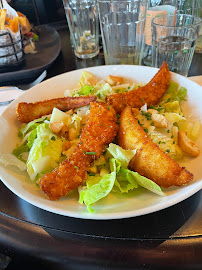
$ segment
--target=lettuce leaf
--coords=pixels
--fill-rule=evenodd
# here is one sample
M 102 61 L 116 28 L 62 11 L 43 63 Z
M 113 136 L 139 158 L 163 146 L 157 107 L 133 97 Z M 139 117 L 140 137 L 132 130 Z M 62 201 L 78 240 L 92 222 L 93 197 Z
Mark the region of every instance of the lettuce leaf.
M 96 77 L 91 73 L 86 71 L 82 71 L 79 82 L 81 86 L 87 85 L 86 84 L 86 79 L 92 77 Z
M 45 117 L 43 118 L 36 119 L 32 121 L 27 124 L 23 124 L 20 129 L 19 128 L 18 134 L 20 137 L 24 137 L 26 133 L 33 130 L 37 128 L 37 126 L 44 122 L 45 118 L 46 119 Z
M 83 96 L 84 95 L 85 96 L 94 94 L 95 90 L 93 86 L 85 85 L 80 88 L 80 89 L 76 94 L 80 95 L 78 96 Z
M 134 156 L 136 154 L 136 150 L 126 150 L 119 146 L 115 144 L 111 143 L 110 143 L 108 148 L 107 149 L 108 152 L 117 160 L 121 163 L 121 167 L 126 169 L 127 168 L 130 161 Z
M 152 192 L 157 194 L 161 196 L 165 196 L 165 195 L 162 191 L 160 187 L 156 183 L 149 179 L 145 177 L 140 175 L 136 172 L 130 171 L 131 175 L 135 178 L 134 179 L 137 183 L 139 185 Z
M 3 154 L 0 158 L 0 163 L 1 163 L 5 166 L 6 166 L 10 165 L 18 167 L 21 171 L 25 171 L 26 169 L 27 168 L 25 163 L 20 160 L 15 156 L 12 154 Z
M 184 117 L 177 113 L 168 112 L 170 113 L 166 112 L 165 115 L 165 117 L 169 122 L 174 123 L 175 123 L 179 121 L 186 120 Z
M 185 99 L 187 93 L 187 89 L 183 87 L 181 87 L 178 91 L 176 98 L 180 103 L 182 101 L 187 99 Z
M 23 161 L 22 156 L 23 153 L 25 152 L 29 152 L 30 148 L 27 144 L 23 144 L 25 145 L 22 145 L 18 147 L 17 147 L 13 150 L 12 154 L 20 160 Z
M 170 83 L 166 93 L 161 100 L 161 104 L 164 103 L 170 102 L 172 100 L 176 100 L 176 98 L 178 90 L 178 84 L 172 81 L 170 81 Z
M 37 127 L 37 137 L 34 141 L 32 146 L 30 150 L 27 162 L 27 171 L 32 181 L 36 178 L 37 174 L 50 169 L 54 169 L 57 166 L 61 156 L 63 141 L 64 140 L 59 138 L 49 129 L 48 124 L 44 123 Z
M 85 203 L 87 206 L 87 210 L 90 212 L 94 212 L 93 208 L 92 210 L 92 205 L 99 200 L 107 196 L 111 191 L 114 185 L 116 177 L 116 164 L 115 159 L 110 159 L 110 163 L 111 173 L 109 174 L 107 174 L 101 177 L 101 180 L 97 183 L 93 185 L 91 184 L 88 189 L 83 189 L 80 193 L 79 203 L 81 204 Z
M 164 196 L 164 194 L 161 189 L 156 183 L 149 179 L 140 175 L 139 173 L 131 171 L 132 170 L 121 168 L 119 173 L 117 174 L 117 178 L 115 184 L 116 185 L 117 185 L 122 193 L 125 192 L 127 192 L 132 189 L 137 188 L 138 188 L 138 185 L 143 187 L 148 190 L 161 196 Z
M 163 196 L 164 194 L 159 186 L 152 181 L 142 176 L 137 173 L 127 169 L 129 162 L 136 152 L 133 150 L 124 150 L 119 146 L 111 143 L 107 151 L 114 157 L 109 159 L 110 171 L 112 172 L 102 176 L 98 174 L 94 176 L 89 176 L 86 181 L 86 186 L 82 187 L 80 191 L 79 203 L 85 203 L 89 212 L 95 212 L 92 208 L 93 204 L 101 199 L 105 197 L 112 191 L 117 192 L 126 193 L 135 188 L 138 188 L 139 185 L 159 195 Z
M 112 87 L 107 83 L 106 83 L 97 91 L 96 95 L 99 96 L 97 97 L 103 101 L 105 101 L 106 97 L 110 94 L 113 93 Z
M 181 87 L 178 91 L 178 84 L 172 81 L 171 80 L 168 88 L 168 89 L 166 93 L 161 100 L 160 104 L 163 104 L 175 101 L 178 101 L 179 103 L 183 100 L 185 100 L 185 97 L 187 93 L 187 89 L 183 87 Z
M 137 183 L 134 179 L 135 178 L 131 175 L 131 171 L 127 169 L 120 168 L 119 172 L 118 172 L 116 177 L 115 186 L 117 186 L 118 187 L 120 192 L 122 193 L 129 192 L 127 191 L 131 190 L 135 188 L 138 188 L 138 184 Z
M 33 144 L 35 139 L 36 139 L 37 135 L 37 129 L 34 129 L 30 134 L 27 140 L 27 145 L 29 148 L 30 150 Z
M 179 101 L 176 100 L 171 102 L 165 103 L 163 105 L 163 110 L 164 108 L 166 112 L 169 112 L 182 114 L 180 106 Z

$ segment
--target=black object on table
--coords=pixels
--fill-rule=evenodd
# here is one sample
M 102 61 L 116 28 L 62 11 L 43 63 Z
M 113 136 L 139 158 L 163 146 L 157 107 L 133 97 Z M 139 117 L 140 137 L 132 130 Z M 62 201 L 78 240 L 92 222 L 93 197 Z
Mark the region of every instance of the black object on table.
M 2 72 L 0 74 L 0 86 L 21 84 L 28 83 L 34 81 L 44 70 L 48 69 L 57 57 L 60 52 L 61 44 L 58 32 L 54 28 L 44 25 L 40 26 L 36 26 L 36 30 L 39 36 L 39 40 L 36 44 L 36 49 L 37 53 L 24 55 L 25 60 L 22 68 L 10 71 Z
M 158 212 L 140 217 L 126 219 L 105 221 L 85 220 L 61 216 L 40 209 L 26 202 L 15 195 L 0 182 L 1 197 L 0 195 L 0 253 L 7 257 L 3 257 L 2 261 L 12 259 L 7 268 L 8 270 L 19 269 L 77 269 L 75 270 L 120 269 L 202 269 L 202 192 L 200 191 L 184 201 L 166 209 Z M 48 71 L 48 78 L 72 70 L 85 67 L 99 65 L 103 65 L 104 61 L 102 53 L 98 56 L 92 59 L 86 60 L 80 60 L 74 57 L 69 38 L 69 34 L 66 28 L 61 28 L 59 32 L 61 43 L 61 51 L 58 57 Z M 195 55 L 189 75 L 202 75 L 202 69 L 201 55 Z

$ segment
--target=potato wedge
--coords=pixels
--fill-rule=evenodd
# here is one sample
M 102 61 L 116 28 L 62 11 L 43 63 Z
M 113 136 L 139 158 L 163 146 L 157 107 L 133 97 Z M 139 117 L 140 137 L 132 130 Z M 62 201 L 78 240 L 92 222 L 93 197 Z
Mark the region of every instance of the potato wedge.
M 118 143 L 122 148 L 127 149 L 137 149 L 136 155 L 134 157 L 130 162 L 129 166 L 131 170 L 135 171 L 144 176 L 152 180 L 159 185 L 166 188 L 172 186 L 180 186 L 189 183 L 193 178 L 193 174 L 188 171 L 173 160 L 171 158 L 167 153 L 162 152 L 156 144 L 154 144 L 150 138 L 140 125 L 133 115 L 132 111 L 130 107 L 126 107 L 121 114 L 120 121 L 120 126 L 118 134 Z

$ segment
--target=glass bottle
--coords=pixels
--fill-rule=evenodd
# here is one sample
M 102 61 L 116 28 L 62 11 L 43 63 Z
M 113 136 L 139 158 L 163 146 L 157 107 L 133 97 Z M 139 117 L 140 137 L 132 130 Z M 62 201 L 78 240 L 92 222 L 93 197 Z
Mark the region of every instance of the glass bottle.
M 173 14 L 177 13 L 178 1 L 179 0 L 148 0 L 145 29 L 145 45 L 143 57 L 143 65 L 150 66 L 152 66 L 152 39 L 151 26 L 151 22 L 154 17 L 169 14 Z

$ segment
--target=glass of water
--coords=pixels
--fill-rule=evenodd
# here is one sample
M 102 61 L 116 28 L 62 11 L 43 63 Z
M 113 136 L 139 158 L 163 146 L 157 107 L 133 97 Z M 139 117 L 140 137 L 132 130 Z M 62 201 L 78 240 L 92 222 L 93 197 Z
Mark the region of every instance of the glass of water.
M 168 62 L 169 70 L 187 77 L 192 60 L 196 44 L 196 40 L 199 35 L 201 24 L 201 18 L 185 14 L 179 14 L 177 15 L 166 15 L 157 17 L 152 20 L 152 65 L 155 67 L 160 67 L 164 61 Z
M 83 59 L 95 57 L 99 52 L 99 26 L 98 17 L 97 0 L 63 0 L 64 7 L 65 11 L 70 32 L 71 42 L 76 56 Z
M 105 64 L 109 65 L 124 64 L 131 64 L 140 65 L 142 60 L 143 49 L 144 43 L 144 37 L 145 21 L 147 1 L 145 0 L 98 0 L 99 14 L 101 29 L 102 38 L 104 53 L 105 60 Z

